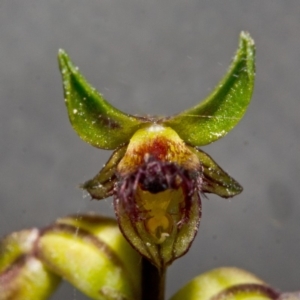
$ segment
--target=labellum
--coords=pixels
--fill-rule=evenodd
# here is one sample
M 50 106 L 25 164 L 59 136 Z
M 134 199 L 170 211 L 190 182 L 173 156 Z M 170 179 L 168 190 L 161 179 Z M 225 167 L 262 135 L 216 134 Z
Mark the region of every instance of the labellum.
M 156 124 L 140 130 L 133 136 L 123 158 L 118 165 L 117 170 L 118 179 L 115 187 L 114 204 L 120 227 L 125 236 L 142 255 L 148 257 L 157 267 L 164 267 L 187 251 L 197 231 L 201 215 L 201 203 L 200 196 L 202 168 L 196 155 L 190 151 L 176 133 L 171 129 Z

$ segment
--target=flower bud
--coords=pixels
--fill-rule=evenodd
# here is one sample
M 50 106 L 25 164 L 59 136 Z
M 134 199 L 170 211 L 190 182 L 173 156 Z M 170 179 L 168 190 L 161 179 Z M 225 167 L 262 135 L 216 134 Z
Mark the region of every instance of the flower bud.
M 184 299 L 187 300 L 248 300 L 252 299 L 259 300 L 276 299 L 279 295 L 277 292 L 268 286 L 261 280 L 249 272 L 235 268 L 225 268 L 214 269 L 196 277 L 176 293 L 170 300 L 180 300 Z
M 15 300 L 39 300 L 48 299 L 57 286 L 60 280 L 58 276 L 49 271 L 36 256 L 36 243 L 38 242 L 39 234 L 38 229 L 33 229 L 29 230 L 24 230 L 10 234 L 0 242 L 0 300 L 14 299 Z
M 61 276 L 84 293 L 93 299 L 139 299 L 140 291 L 140 257 L 130 246 L 119 231 L 116 221 L 109 218 L 92 215 L 79 215 L 77 216 L 60 219 L 54 224 L 43 231 L 39 242 L 37 251 L 40 258 L 51 270 Z

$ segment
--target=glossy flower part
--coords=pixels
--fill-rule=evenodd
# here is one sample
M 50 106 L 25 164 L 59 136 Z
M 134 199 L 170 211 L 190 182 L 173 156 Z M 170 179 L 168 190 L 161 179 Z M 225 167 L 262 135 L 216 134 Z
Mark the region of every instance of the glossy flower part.
M 95 215 L 79 215 L 59 219 L 57 222 L 43 230 L 38 244 L 37 251 L 39 257 L 50 270 L 72 283 L 76 287 L 92 299 L 107 300 L 107 299 L 114 300 L 121 299 L 132 300 L 139 299 L 140 295 L 140 278 L 141 274 L 140 261 L 140 257 L 127 242 L 119 230 L 116 221 L 110 218 L 102 217 Z
M 123 113 L 112 106 L 86 82 L 64 51 L 59 51 L 59 60 L 64 84 L 65 98 L 71 124 L 82 139 L 99 148 L 115 150 L 108 162 L 96 176 L 82 185 L 90 194 L 93 199 L 102 199 L 109 196 L 114 196 L 114 205 L 120 229 L 134 248 L 159 268 L 163 268 L 188 250 L 197 232 L 201 216 L 201 193 L 214 193 L 225 198 L 232 197 L 242 192 L 242 187 L 224 171 L 217 164 L 211 157 L 197 147 L 208 144 L 224 136 L 238 123 L 244 114 L 250 101 L 253 89 L 255 72 L 254 60 L 255 52 L 254 43 L 248 33 L 241 32 L 239 47 L 228 72 L 215 89 L 203 102 L 173 117 L 137 117 Z
M 36 245 L 38 241 L 40 233 L 38 229 L 31 229 L 12 233 L 3 239 L 0 243 L 0 300 L 14 299 L 15 300 L 40 300 L 47 299 L 51 295 L 58 285 L 60 281 L 59 277 L 46 268 L 36 255 Z

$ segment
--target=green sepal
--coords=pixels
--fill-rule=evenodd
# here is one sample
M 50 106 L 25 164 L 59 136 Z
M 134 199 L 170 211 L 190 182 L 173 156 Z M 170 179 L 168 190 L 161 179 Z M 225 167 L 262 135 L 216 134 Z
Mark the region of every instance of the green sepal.
M 111 105 L 90 85 L 80 73 L 77 67 L 73 65 L 67 53 L 63 50 L 59 50 L 58 59 L 63 81 L 64 95 L 70 121 L 74 129 L 81 138 L 85 141 L 96 147 L 104 149 L 114 149 L 127 142 L 137 129 L 139 129 L 145 120 L 122 112 Z
M 221 197 L 225 198 L 229 198 L 241 193 L 243 189 L 241 185 L 224 171 L 208 154 L 201 150 L 197 148 L 192 147 L 188 147 L 192 152 L 196 154 L 200 162 L 203 169 L 203 184 L 200 190 L 205 193 L 212 193 L 216 194 Z
M 235 268 L 223 267 L 225 268 L 220 268 L 209 271 L 201 275 L 196 277 L 177 292 L 170 300 L 209 300 L 213 299 L 217 300 L 222 299 L 226 299 L 226 290 L 235 287 L 252 286 L 259 287 L 256 289 L 248 289 L 248 294 L 246 289 L 237 289 L 237 293 L 228 294 L 230 300 L 257 300 L 270 299 L 266 293 L 262 293 L 261 291 L 266 289 L 267 285 L 261 280 L 249 272 Z M 225 298 L 220 297 L 221 295 Z
M 254 86 L 255 68 L 255 49 L 254 42 L 248 33 L 241 32 L 238 50 L 226 75 L 219 83 L 213 91 L 204 101 L 190 109 L 187 110 L 164 121 L 164 124 L 174 129 L 185 142 L 194 146 L 202 146 L 218 140 L 229 132 L 242 118 L 250 102 Z
M 123 157 L 127 149 L 127 145 L 117 149 L 112 155 L 109 160 L 106 164 L 96 176 L 92 179 L 84 183 L 81 187 L 87 191 L 93 199 L 100 200 L 112 196 L 115 183 L 117 179 L 116 174 L 117 165 Z

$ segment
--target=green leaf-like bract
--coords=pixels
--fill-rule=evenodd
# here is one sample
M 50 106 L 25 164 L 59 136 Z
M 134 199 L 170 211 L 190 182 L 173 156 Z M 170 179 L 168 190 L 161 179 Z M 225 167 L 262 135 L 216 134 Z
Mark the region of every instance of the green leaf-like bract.
M 255 49 L 253 41 L 248 33 L 242 32 L 240 36 L 239 48 L 227 73 L 210 95 L 204 101 L 190 109 L 187 110 L 164 121 L 164 125 L 172 127 L 186 143 L 195 146 L 202 146 L 218 140 L 229 132 L 240 120 L 243 116 L 251 99 L 254 84 L 255 70 L 254 60 L 255 58 Z
M 104 149 L 114 149 L 128 142 L 131 136 L 145 123 L 144 119 L 129 115 L 122 112 L 115 108 L 106 101 L 101 94 L 91 87 L 78 70 L 72 63 L 66 52 L 60 49 L 58 56 L 60 68 L 62 74 L 65 99 L 71 124 L 79 136 L 85 141 L 96 147 Z

